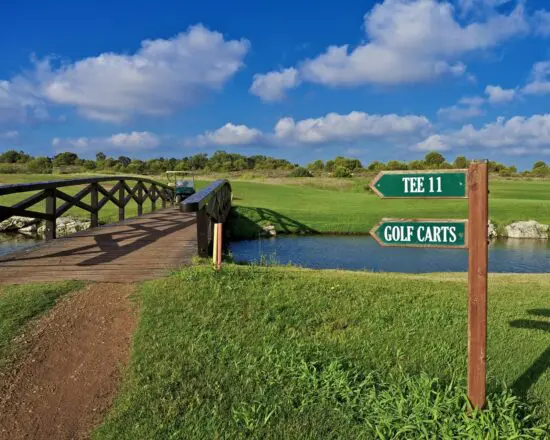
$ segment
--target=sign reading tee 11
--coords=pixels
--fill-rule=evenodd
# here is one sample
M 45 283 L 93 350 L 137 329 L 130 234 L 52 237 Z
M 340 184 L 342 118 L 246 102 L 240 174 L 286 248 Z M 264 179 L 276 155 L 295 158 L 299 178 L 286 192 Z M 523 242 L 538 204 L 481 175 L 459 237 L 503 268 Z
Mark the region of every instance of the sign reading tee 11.
M 370 184 L 371 189 L 381 198 L 467 198 L 467 170 L 458 170 L 446 170 L 433 172 L 411 171 L 381 171 Z

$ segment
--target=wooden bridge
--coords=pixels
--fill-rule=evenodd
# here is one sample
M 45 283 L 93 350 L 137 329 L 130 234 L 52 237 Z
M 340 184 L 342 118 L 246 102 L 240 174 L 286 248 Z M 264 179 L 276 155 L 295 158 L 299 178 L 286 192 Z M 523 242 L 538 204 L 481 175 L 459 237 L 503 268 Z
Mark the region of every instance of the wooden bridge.
M 29 250 L 17 252 L 0 259 L 0 284 L 10 284 L 64 280 L 83 280 L 113 282 L 132 282 L 158 278 L 183 265 L 189 264 L 195 255 L 207 257 L 211 246 L 213 224 L 226 222 L 231 208 L 231 188 L 227 180 L 218 180 L 185 200 L 180 206 L 175 206 L 175 196 L 173 188 L 150 179 L 124 176 L 115 176 L 54 181 L 0 186 L 0 204 L 2 195 L 31 192 L 31 196 L 11 206 L 0 205 L 0 221 L 18 215 L 46 221 L 46 242 Z M 56 239 L 56 219 L 75 205 L 90 214 L 91 229 Z M 118 222 L 106 225 L 99 225 L 99 212 L 109 201 L 118 207 Z M 126 208 L 132 199 L 137 206 L 137 217 L 126 219 Z M 82 188 L 73 197 L 59 188 L 72 187 Z M 149 199 L 151 203 L 151 212 L 143 215 L 143 205 Z M 45 199 L 45 210 L 29 210 L 35 205 L 43 203 Z M 156 210 L 156 201 L 161 199 L 162 209 Z M 104 185 L 114 183 L 110 189 Z M 64 202 L 58 207 L 58 201 Z

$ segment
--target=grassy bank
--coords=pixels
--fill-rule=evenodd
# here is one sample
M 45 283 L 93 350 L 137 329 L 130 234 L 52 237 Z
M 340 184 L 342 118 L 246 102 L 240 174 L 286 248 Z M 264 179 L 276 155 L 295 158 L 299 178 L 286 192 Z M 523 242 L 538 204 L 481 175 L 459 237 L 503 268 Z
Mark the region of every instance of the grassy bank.
M 28 322 L 44 313 L 54 306 L 56 302 L 61 296 L 78 289 L 82 287 L 84 283 L 76 282 L 63 282 L 44 284 L 32 284 L 0 287 L 0 371 L 2 371 L 15 353 L 18 347 L 14 339 L 21 334 Z
M 366 181 L 361 183 L 346 180 L 341 187 L 333 184 L 320 188 L 321 182 L 309 185 L 306 179 L 302 179 L 303 184 L 299 185 L 268 183 L 245 182 L 239 181 L 233 182 L 235 213 L 232 229 L 234 236 L 243 238 L 257 236 L 262 225 L 273 224 L 278 232 L 295 233 L 313 232 L 358 233 L 367 233 L 382 217 L 413 218 L 467 218 L 467 200 L 417 200 L 405 199 L 383 200 L 365 190 Z M 515 221 L 533 219 L 546 224 L 550 223 L 550 185 L 544 181 L 510 180 L 490 180 L 490 219 L 501 228 Z
M 466 415 L 465 383 L 466 365 L 466 284 L 465 275 L 424 275 L 374 274 L 226 265 L 221 273 L 213 273 L 209 267 L 190 267 L 168 278 L 143 285 L 140 296 L 142 307 L 139 326 L 134 338 L 132 359 L 123 389 L 105 423 L 93 436 L 97 439 L 169 438 L 260 438 L 265 439 L 378 438 L 545 438 L 543 422 L 550 422 L 549 317 L 548 292 L 550 288 L 550 276 L 491 276 L 488 349 L 489 383 L 489 409 L 483 414 Z M 511 388 L 520 400 L 504 390 Z

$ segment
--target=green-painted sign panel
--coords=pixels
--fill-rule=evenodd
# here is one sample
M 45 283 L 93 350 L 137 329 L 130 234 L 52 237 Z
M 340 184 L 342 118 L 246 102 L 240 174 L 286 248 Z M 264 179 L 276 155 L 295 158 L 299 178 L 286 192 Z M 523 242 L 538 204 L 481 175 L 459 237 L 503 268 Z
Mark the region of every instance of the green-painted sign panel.
M 373 228 L 370 232 L 374 239 L 382 246 L 417 247 L 434 247 L 465 248 L 468 246 L 467 233 L 467 220 L 439 220 L 383 219 L 380 223 Z
M 371 183 L 371 188 L 379 197 L 386 198 L 463 198 L 467 197 L 467 170 L 447 170 L 443 171 L 430 172 L 416 171 L 381 171 Z

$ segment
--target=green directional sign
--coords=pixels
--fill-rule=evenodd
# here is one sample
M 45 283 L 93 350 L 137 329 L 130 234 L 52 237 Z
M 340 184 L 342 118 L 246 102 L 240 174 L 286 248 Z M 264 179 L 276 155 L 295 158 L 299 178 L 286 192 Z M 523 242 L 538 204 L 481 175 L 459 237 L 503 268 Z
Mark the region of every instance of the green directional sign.
M 464 248 L 468 247 L 467 227 L 467 220 L 443 220 L 407 219 L 383 219 L 370 232 L 374 239 L 382 246 L 417 247 L 450 248 Z
M 443 171 L 381 171 L 370 184 L 371 189 L 381 198 L 467 198 L 467 170 L 445 170 Z

